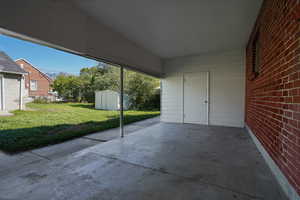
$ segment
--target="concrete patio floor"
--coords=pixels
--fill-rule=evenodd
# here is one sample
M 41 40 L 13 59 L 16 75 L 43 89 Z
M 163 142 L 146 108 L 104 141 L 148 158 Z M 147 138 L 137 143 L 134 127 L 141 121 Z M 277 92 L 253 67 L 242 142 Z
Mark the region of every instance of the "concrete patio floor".
M 256 148 L 250 137 L 244 129 L 238 128 L 219 127 L 185 124 L 160 123 L 137 131 L 122 139 L 117 139 L 102 143 L 64 157 L 59 158 L 51 161 L 42 159 L 6 174 L 1 174 L 0 181 L 0 199 L 25 199 L 38 200 L 42 199 L 107 200 L 115 199 L 130 200 L 145 200 L 168 199 L 177 200 L 181 199 L 226 200 L 236 199 L 243 200 L 256 199 L 277 200 L 286 199 L 274 177 Z
M 119 128 L 114 128 L 108 130 L 95 133 L 87 135 L 83 137 L 75 139 L 58 144 L 44 147 L 25 152 L 12 155 L 4 153 L 0 151 L 0 178 L 2 174 L 6 174 L 12 171 L 12 172 L 24 166 L 37 162 L 41 160 L 54 160 L 58 158 L 63 157 L 76 152 L 95 145 L 98 144 L 115 139 L 120 137 L 120 132 Z M 160 119 L 159 117 L 152 118 L 136 122 L 125 126 L 124 130 L 125 136 L 139 130 L 155 124 L 159 123 Z

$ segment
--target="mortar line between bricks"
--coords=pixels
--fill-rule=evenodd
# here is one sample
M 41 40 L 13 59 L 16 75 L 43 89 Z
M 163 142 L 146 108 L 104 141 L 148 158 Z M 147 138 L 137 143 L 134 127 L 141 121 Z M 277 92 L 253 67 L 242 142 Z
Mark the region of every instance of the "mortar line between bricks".
M 161 173 L 166 174 L 180 178 L 182 178 L 190 181 L 195 179 L 192 177 L 184 176 L 176 174 L 177 173 L 168 172 L 168 171 L 142 165 L 117 158 L 103 155 L 98 153 L 94 153 L 100 156 L 105 158 L 114 160 L 122 162 L 128 164 L 138 167 Z M 255 195 L 239 191 L 236 190 L 231 188 L 213 183 L 206 182 L 204 181 L 198 180 L 198 182 L 204 184 L 219 188 L 225 190 L 239 194 L 245 196 L 256 199 L 263 200 L 263 197 L 259 196 L 255 196 Z

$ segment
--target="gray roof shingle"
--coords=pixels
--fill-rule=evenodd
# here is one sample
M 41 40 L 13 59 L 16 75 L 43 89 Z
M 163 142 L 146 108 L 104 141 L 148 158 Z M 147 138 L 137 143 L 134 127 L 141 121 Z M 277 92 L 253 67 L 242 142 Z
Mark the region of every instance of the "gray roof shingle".
M 5 53 L 0 51 L 0 72 L 12 73 L 17 74 L 25 74 L 28 73 L 17 64 Z

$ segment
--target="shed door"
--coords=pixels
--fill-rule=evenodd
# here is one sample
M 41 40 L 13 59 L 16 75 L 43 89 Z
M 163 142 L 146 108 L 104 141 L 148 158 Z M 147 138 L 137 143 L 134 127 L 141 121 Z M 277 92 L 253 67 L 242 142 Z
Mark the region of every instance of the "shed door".
M 184 123 L 209 124 L 208 123 L 208 82 L 209 84 L 208 78 L 209 80 L 208 72 L 202 72 L 200 73 L 185 73 L 184 76 L 184 119 Z

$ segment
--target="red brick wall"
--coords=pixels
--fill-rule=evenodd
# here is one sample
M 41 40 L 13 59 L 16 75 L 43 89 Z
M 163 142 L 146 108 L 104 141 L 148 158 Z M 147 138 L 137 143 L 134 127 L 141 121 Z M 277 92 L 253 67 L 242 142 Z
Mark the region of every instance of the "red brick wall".
M 246 75 L 247 79 L 246 84 L 246 123 L 251 129 L 280 168 L 291 184 L 295 187 L 296 191 L 300 194 L 300 45 L 299 41 L 300 35 L 299 7 L 300 3 L 299 0 L 265 0 L 248 44 L 246 61 L 247 65 Z M 260 52 L 260 73 L 256 77 L 252 70 L 252 46 L 257 30 L 259 30 Z
M 49 92 L 51 88 L 50 86 L 52 82 L 47 79 L 44 74 L 43 74 L 38 70 L 24 60 L 20 59 L 22 60 L 17 60 L 16 63 L 20 65 L 23 64 L 23 69 L 28 72 L 28 75 L 25 76 L 25 88 L 28 89 L 29 93 L 29 96 L 51 96 L 49 93 Z M 30 90 L 30 80 L 36 80 L 37 82 L 38 89 L 35 91 Z

